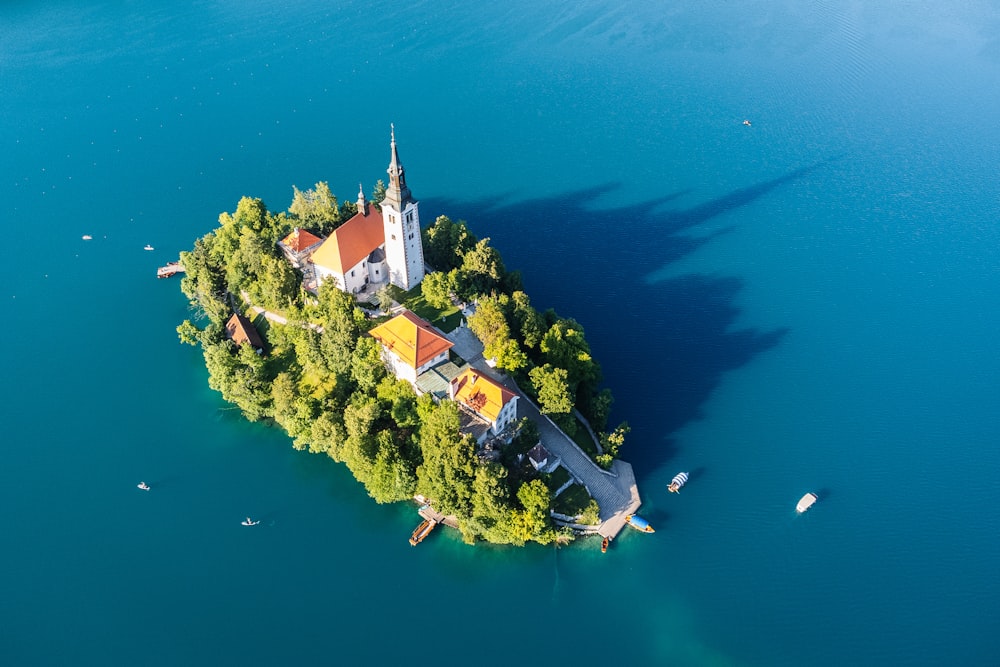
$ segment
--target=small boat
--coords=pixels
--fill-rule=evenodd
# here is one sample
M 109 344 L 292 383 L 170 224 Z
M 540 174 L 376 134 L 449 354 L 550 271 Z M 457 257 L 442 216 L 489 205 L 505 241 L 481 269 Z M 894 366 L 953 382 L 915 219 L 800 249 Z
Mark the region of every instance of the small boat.
M 142 490 L 150 490 L 151 487 L 148 485 L 143 481 L 141 481 L 136 487 Z
M 250 516 L 245 519 L 242 523 L 241 521 L 241 525 L 246 526 L 254 526 L 259 524 L 260 522 L 259 520 L 255 521 L 251 520 Z
M 643 518 L 637 515 L 626 515 L 626 523 L 632 527 L 642 532 L 651 533 L 655 532 L 651 525 Z
M 408 542 L 413 546 L 416 546 L 426 538 L 437 524 L 437 522 L 430 519 L 426 519 L 421 522 L 413 532 Z
M 82 236 L 82 240 L 83 240 L 87 241 L 92 240 L 93 237 L 91 235 L 87 234 L 86 234 Z
M 605 536 L 603 539 L 601 547 L 601 552 L 606 554 L 609 543 L 609 538 Z
M 818 499 L 818 497 L 815 493 L 809 492 L 804 495 L 797 503 L 796 510 L 798 513 L 802 513 L 808 510 Z
M 668 491 L 678 493 L 681 487 L 685 485 L 689 478 L 689 474 L 686 472 L 681 472 L 674 477 L 672 481 L 668 486 Z
M 743 125 L 747 126 L 751 126 L 751 122 L 748 119 L 743 121 Z
M 154 247 L 149 244 L 147 244 L 144 246 L 144 250 L 149 251 L 153 251 L 154 249 Z

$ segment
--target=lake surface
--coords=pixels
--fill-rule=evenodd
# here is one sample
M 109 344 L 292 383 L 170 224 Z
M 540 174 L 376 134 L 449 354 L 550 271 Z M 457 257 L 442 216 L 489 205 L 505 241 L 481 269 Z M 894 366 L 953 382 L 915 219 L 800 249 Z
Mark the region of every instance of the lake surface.
M 1000 232 L 1000 16 L 991 2 L 648 3 L 594 0 L 572 3 L 339 2 L 154 3 L 8 2 L 0 7 L 0 208 L 5 234 L 0 274 L 5 326 L 0 649 L 3 664 L 429 664 L 984 665 L 1000 663 L 1000 519 L 998 515 Z M 622 456 L 633 463 L 654 535 L 622 534 L 605 556 L 588 540 L 565 549 L 468 547 L 454 533 L 439 531 L 415 550 L 406 541 L 418 519 L 411 505 L 375 505 L 342 466 L 295 450 L 281 431 L 245 421 L 208 388 L 201 355 L 176 340 L 175 325 L 190 316 L 176 280 L 156 281 L 154 272 L 250 194 L 283 211 L 293 191 L 324 179 L 342 199 L 386 176 L 390 121 L 425 223 L 441 213 L 466 220 L 522 274 L 534 304 L 580 320 L 617 400 L 612 418 L 634 426 Z M 821 496 L 815 508 L 797 517 L 794 503 L 808 490 Z M 681 469 L 692 473 L 681 495 L 664 488 Z M 263 522 L 253 530 L 238 525 L 248 513 Z

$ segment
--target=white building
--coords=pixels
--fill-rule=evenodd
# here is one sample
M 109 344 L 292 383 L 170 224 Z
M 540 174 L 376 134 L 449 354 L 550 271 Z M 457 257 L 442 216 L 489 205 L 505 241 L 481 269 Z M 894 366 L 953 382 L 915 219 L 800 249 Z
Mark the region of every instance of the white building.
M 399 159 L 392 127 L 391 134 L 391 156 L 388 171 L 389 179 L 381 209 L 367 203 L 364 198 L 363 191 L 359 191 L 358 213 L 335 230 L 312 255 L 318 285 L 331 279 L 340 289 L 353 293 L 365 290 L 368 285 L 381 285 L 387 281 L 409 291 L 423 280 L 424 264 L 418 205 L 406 184 L 404 169 Z
M 392 373 L 397 377 L 415 384 L 418 376 L 425 371 L 449 360 L 449 350 L 454 344 L 435 330 L 431 324 L 408 310 L 404 310 L 401 314 L 371 330 L 369 334 L 382 345 L 383 357 Z

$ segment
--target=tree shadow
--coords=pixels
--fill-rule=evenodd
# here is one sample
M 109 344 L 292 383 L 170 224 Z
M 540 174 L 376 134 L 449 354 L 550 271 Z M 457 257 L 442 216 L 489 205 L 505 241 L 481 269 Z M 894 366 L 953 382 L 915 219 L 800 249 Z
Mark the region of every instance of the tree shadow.
M 521 269 L 525 289 L 537 309 L 553 308 L 562 316 L 577 319 L 584 327 L 593 352 L 602 366 L 605 385 L 611 387 L 617 402 L 610 422 L 627 418 L 632 428 L 623 458 L 635 464 L 637 476 L 676 457 L 678 445 L 672 435 L 686 424 L 703 416 L 702 407 L 725 373 L 744 366 L 756 356 L 778 345 L 788 330 L 732 329 L 740 314 L 734 302 L 745 281 L 738 277 L 697 274 L 649 279 L 651 275 L 731 230 L 727 228 L 706 233 L 700 227 L 722 214 L 750 204 L 779 186 L 804 177 L 829 159 L 732 192 L 688 209 L 671 209 L 668 205 L 686 192 L 678 192 L 614 208 L 594 208 L 596 199 L 620 187 L 611 183 L 545 198 L 511 202 L 503 195 L 475 201 L 444 199 L 423 201 L 424 210 L 442 211 L 454 219 L 465 219 L 476 236 L 489 236 L 510 269 Z

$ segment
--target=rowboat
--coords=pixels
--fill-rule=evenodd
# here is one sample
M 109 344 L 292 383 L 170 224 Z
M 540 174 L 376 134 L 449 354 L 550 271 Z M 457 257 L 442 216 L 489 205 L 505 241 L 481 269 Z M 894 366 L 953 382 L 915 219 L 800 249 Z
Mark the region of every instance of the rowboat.
M 437 523 L 436 521 L 428 519 L 424 519 L 413 532 L 408 542 L 413 546 L 415 546 L 422 542 L 433 529 Z
M 601 547 L 601 551 L 602 553 L 606 553 L 609 543 L 609 538 L 604 536 Z
M 668 491 L 677 493 L 685 484 L 689 478 L 689 474 L 686 472 L 681 472 L 675 476 L 671 482 L 668 487 Z
M 626 522 L 632 527 L 642 532 L 651 533 L 656 532 L 646 520 L 638 515 L 626 515 Z

